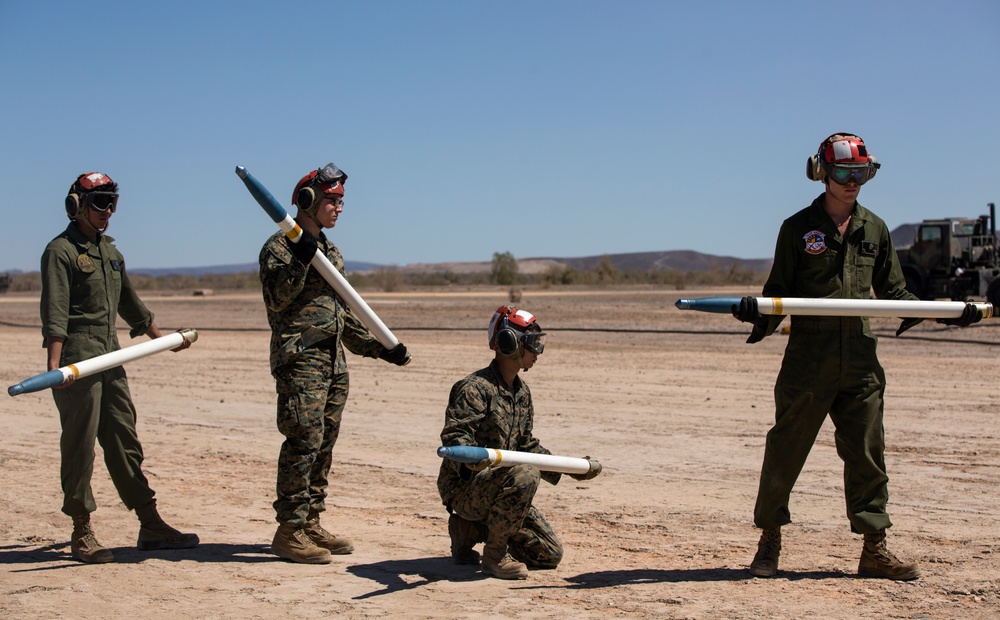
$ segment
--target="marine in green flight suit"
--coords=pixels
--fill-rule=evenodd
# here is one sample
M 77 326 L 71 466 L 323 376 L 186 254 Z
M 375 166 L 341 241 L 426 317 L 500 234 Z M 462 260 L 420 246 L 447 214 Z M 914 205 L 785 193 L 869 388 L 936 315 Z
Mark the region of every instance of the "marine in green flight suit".
M 885 548 L 885 532 L 892 524 L 887 511 L 888 493 L 883 422 L 886 376 L 877 356 L 877 340 L 866 317 L 792 317 L 788 343 L 775 386 L 775 423 L 767 435 L 754 516 L 755 525 L 763 530 L 750 571 L 753 576 L 768 577 L 776 575 L 781 542 L 780 527 L 791 522 L 789 496 L 828 413 L 834 424 L 836 449 L 844 464 L 844 487 L 847 516 L 853 532 L 863 534 L 865 540 L 858 572 L 860 576 L 907 580 L 920 576 L 916 564 L 901 561 Z M 885 222 L 856 201 L 861 186 L 873 177 L 880 166 L 859 137 L 842 133 L 829 136 L 808 161 L 807 177 L 825 183 L 827 189 L 812 204 L 784 221 L 779 231 L 772 268 L 763 290 L 763 296 L 847 299 L 868 299 L 873 291 L 878 299 L 901 300 L 917 298 L 905 289 L 905 281 Z M 747 342 L 755 343 L 772 333 L 784 317 L 759 315 L 755 298 L 747 297 L 733 310 L 737 318 L 755 324 Z M 962 319 L 943 322 L 966 325 L 982 317 L 970 303 Z M 920 321 L 905 318 L 897 335 Z
M 119 316 L 130 326 L 132 338 L 145 334 L 154 339 L 162 336 L 152 314 L 141 301 L 127 275 L 124 258 L 105 231 L 118 203 L 118 185 L 101 172 L 81 174 L 70 188 L 65 205 L 71 224 L 47 245 L 41 260 L 42 287 L 40 313 L 49 371 L 120 349 L 115 324 Z M 155 495 L 142 471 L 143 451 L 136 432 L 136 410 L 133 404 L 124 368 L 120 366 L 69 382 L 52 391 L 61 422 L 61 480 L 64 497 L 62 511 L 74 520 L 71 546 L 72 556 L 85 563 L 113 562 L 113 554 L 97 542 L 90 525 L 90 513 L 97 509 L 91 487 L 95 455 L 95 440 L 101 444 L 108 472 L 125 506 L 136 512 L 141 524 L 136 546 L 143 550 L 191 548 L 200 542 L 196 534 L 184 534 L 165 524 L 157 512 Z M 192 344 L 186 339 L 179 350 Z

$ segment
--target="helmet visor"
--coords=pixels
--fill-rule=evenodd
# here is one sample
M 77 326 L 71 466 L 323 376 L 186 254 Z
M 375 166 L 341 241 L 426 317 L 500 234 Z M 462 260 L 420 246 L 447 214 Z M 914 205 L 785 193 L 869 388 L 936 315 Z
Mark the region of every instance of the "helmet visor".
M 84 205 L 99 212 L 109 211 L 113 214 L 116 210 L 117 202 L 119 197 L 117 193 L 105 192 L 90 192 L 84 194 L 83 199 Z
M 544 349 L 545 332 L 526 332 L 523 337 L 523 342 L 524 348 L 538 355 L 542 354 Z
M 827 174 L 830 179 L 836 183 L 842 185 L 846 185 L 852 181 L 859 185 L 865 184 L 869 179 L 871 175 L 870 166 L 852 167 L 833 165 L 827 167 Z

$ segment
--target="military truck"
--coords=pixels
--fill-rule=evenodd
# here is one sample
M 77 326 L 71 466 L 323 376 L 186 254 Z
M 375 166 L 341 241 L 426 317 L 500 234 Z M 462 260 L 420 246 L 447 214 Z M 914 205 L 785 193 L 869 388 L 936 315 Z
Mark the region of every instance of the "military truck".
M 959 300 L 982 298 L 1000 308 L 1000 259 L 998 255 L 995 207 L 994 203 L 988 203 L 989 214 L 974 218 L 952 218 L 925 220 L 917 226 L 913 244 L 896 249 L 906 280 L 907 289 L 919 298 L 929 300 L 944 298 Z
M 6 293 L 10 286 L 12 281 L 12 276 L 8 273 L 0 273 L 0 294 Z

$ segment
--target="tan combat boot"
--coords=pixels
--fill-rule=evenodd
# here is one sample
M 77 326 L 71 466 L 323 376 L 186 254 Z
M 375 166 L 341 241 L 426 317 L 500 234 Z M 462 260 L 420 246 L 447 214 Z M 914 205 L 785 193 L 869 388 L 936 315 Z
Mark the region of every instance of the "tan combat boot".
M 302 527 L 287 523 L 281 523 L 278 528 L 271 543 L 271 552 L 282 558 L 296 563 L 315 564 L 329 564 L 332 560 L 332 556 L 329 550 L 318 546 L 306 533 Z
M 480 554 L 473 547 L 478 543 L 486 541 L 488 530 L 483 524 L 467 520 L 456 514 L 449 515 L 448 529 L 451 541 L 451 554 L 456 564 L 471 565 L 480 564 Z
M 864 577 L 906 581 L 916 579 L 921 575 L 916 563 L 900 561 L 893 553 L 888 550 L 885 542 L 886 534 L 884 529 L 877 532 L 864 535 L 864 544 L 858 568 L 858 575 Z
M 502 579 L 515 580 L 528 578 L 528 570 L 526 565 L 517 561 L 507 553 L 506 545 L 498 546 L 488 544 L 484 549 L 481 561 L 481 569 L 483 573 Z
M 772 577 L 777 573 L 778 563 L 781 547 L 781 534 L 780 527 L 776 528 L 763 529 L 758 544 L 758 549 L 752 562 L 749 569 L 750 574 L 756 577 Z
M 318 546 L 329 551 L 332 555 L 345 555 L 353 552 L 354 547 L 350 540 L 345 537 L 336 535 L 329 532 L 320 525 L 319 514 L 310 510 L 309 517 L 303 529 L 306 535 Z
M 199 537 L 195 534 L 182 533 L 166 524 L 157 512 L 155 498 L 149 504 L 135 509 L 136 514 L 140 521 L 140 528 L 137 541 L 137 547 L 141 550 L 159 550 L 192 548 L 199 544 Z
M 100 544 L 96 539 L 90 525 L 90 514 L 72 517 L 74 527 L 71 537 L 71 551 L 74 558 L 85 563 L 109 563 L 115 561 L 112 552 Z

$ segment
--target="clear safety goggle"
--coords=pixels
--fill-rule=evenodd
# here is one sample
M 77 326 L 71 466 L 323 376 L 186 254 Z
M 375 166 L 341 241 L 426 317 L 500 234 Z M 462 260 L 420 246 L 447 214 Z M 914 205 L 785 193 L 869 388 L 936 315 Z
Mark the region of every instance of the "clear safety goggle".
M 83 204 L 88 207 L 97 211 L 102 212 L 110 211 L 111 213 L 115 212 L 119 196 L 117 193 L 107 192 L 88 192 L 83 195 Z
M 523 335 L 522 341 L 524 348 L 538 355 L 542 354 L 544 348 L 545 332 L 528 332 Z
M 866 166 L 860 167 L 850 167 L 831 165 L 826 168 L 827 176 L 834 182 L 841 185 L 846 185 L 852 181 L 861 186 L 869 180 L 871 173 L 870 167 Z

